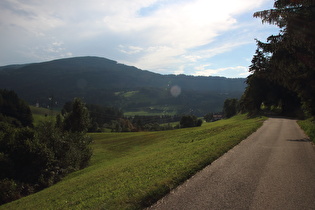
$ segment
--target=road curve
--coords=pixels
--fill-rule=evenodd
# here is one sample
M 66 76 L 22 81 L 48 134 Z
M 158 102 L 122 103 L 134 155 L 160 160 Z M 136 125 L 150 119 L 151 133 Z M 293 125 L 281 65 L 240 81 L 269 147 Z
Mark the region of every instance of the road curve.
M 203 209 L 260 209 L 264 210 L 269 209 L 315 209 L 315 151 L 313 145 L 308 141 L 307 137 L 297 124 L 295 120 L 279 118 L 269 118 L 260 129 L 220 158 L 188 180 L 148 209 L 178 209 L 182 210 Z

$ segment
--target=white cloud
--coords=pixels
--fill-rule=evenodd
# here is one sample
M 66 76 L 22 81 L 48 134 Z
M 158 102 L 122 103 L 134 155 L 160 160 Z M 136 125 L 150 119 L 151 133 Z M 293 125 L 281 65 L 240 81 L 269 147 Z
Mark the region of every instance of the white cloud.
M 220 33 L 236 28 L 237 20 L 232 16 L 253 8 L 261 4 L 263 1 L 237 0 L 230 1 L 226 0 L 220 1 L 197 0 L 195 1 L 186 1 L 166 4 L 155 9 L 153 13 L 145 16 L 139 16 L 138 11 L 142 8 L 135 9 L 134 13 L 130 12 L 122 14 L 118 12 L 116 15 L 106 17 L 106 27 L 115 32 L 121 34 L 129 34 L 133 37 L 135 33 L 141 40 L 146 49 L 142 54 L 127 60 L 121 61 L 141 68 L 163 73 L 163 69 L 177 69 L 177 66 L 183 65 L 192 62 L 196 62 L 201 59 L 209 58 L 221 53 L 228 51 L 238 46 L 246 44 L 254 40 L 232 40 L 231 42 L 222 44 L 213 48 L 200 50 L 191 51 L 191 49 L 212 43 Z M 132 45 L 135 40 L 131 40 Z
M 144 49 L 142 47 L 134 46 L 129 46 L 119 45 L 119 49 L 120 47 L 119 51 L 123 53 L 131 55 L 132 54 L 136 54 L 142 52 Z
M 133 65 L 139 67 L 143 69 L 156 69 L 163 73 L 167 73 L 164 68 L 167 67 L 176 65 L 182 62 L 177 57 L 175 57 L 184 53 L 183 49 L 170 47 L 168 46 L 152 46 L 147 48 L 144 51 L 144 55 L 139 58 L 136 62 L 130 63 Z
M 195 67 L 196 72 L 192 75 L 197 76 L 222 76 L 231 75 L 233 77 L 245 77 L 249 75 L 250 74 L 248 71 L 248 67 L 240 66 L 231 67 L 217 68 L 218 69 L 206 68 L 212 65 L 203 65 L 201 66 Z
M 185 66 L 183 65 L 181 65 L 178 69 L 173 72 L 172 73 L 176 75 L 183 74 L 185 73 Z
M 0 42 L 2 47 L 0 64 L 6 62 L 17 63 L 11 59 L 30 60 L 42 61 L 48 58 L 58 58 L 68 56 L 85 55 L 94 55 L 103 56 L 144 69 L 162 73 L 185 73 L 206 60 L 215 56 L 229 51 L 252 42 L 248 32 L 244 31 L 230 38 L 221 36 L 232 30 L 244 29 L 244 24 L 239 21 L 237 16 L 257 8 L 264 3 L 273 0 L 222 0 L 218 1 L 206 0 L 114 0 L 69 0 L 60 2 L 52 0 L 39 1 L 35 0 L 24 1 L 20 0 L 1 0 L 0 5 L 0 31 L 2 35 Z

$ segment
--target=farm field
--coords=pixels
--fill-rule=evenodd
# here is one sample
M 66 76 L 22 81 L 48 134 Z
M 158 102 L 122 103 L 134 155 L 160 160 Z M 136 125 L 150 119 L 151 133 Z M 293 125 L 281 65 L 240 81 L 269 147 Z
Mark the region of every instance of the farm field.
M 230 119 L 209 123 L 204 123 L 201 127 L 155 132 L 117 133 L 100 133 L 90 134 L 94 140 L 93 145 L 94 153 L 89 167 L 71 174 L 55 185 L 42 191 L 0 207 L 0 209 L 120 209 L 141 209 L 150 205 L 191 176 L 235 146 L 262 125 L 265 118 L 261 117 L 248 119 L 245 115 L 239 115 Z

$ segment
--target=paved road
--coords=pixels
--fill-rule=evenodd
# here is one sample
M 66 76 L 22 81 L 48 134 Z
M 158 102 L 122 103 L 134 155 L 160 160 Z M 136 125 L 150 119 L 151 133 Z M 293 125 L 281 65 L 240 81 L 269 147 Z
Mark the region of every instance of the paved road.
M 276 118 L 269 118 L 260 129 L 227 153 L 190 179 L 152 206 L 151 209 L 179 209 L 183 210 L 208 209 L 282 209 L 284 210 L 315 209 L 315 152 L 314 147 L 307 139 L 304 133 L 298 126 L 295 120 Z

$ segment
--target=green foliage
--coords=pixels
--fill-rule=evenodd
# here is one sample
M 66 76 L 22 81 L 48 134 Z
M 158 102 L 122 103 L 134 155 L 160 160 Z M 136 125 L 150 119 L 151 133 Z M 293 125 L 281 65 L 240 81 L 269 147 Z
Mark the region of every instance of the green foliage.
M 3 179 L 1 180 L 0 181 L 0 205 L 11 201 L 14 200 L 21 198 L 21 195 L 22 187 L 17 184 L 14 180 L 8 179 Z
M 202 125 L 202 120 L 197 118 L 196 116 L 192 115 L 186 115 L 182 116 L 182 117 L 180 121 L 180 124 L 181 128 L 196 127 L 198 127 Z
M 65 131 L 78 132 L 86 132 L 90 126 L 90 121 L 89 112 L 85 105 L 79 98 L 75 98 L 72 103 L 71 109 L 66 111 L 64 115 L 63 128 Z
M 112 127 L 114 126 L 110 124 L 117 124 L 119 120 L 123 118 L 123 113 L 120 109 L 112 107 L 102 106 L 103 105 L 88 104 L 86 105 L 82 103 L 82 106 L 85 106 L 88 112 L 89 116 L 89 120 L 88 131 L 91 132 L 101 132 L 106 128 Z M 65 103 L 61 111 L 62 115 L 56 117 L 58 121 L 57 124 L 60 128 L 60 124 L 67 115 L 72 112 L 74 104 L 74 101 L 69 102 Z
M 145 113 L 152 115 L 156 113 L 163 114 L 181 114 L 190 113 L 198 116 L 202 116 L 209 111 L 216 112 L 221 111 L 224 100 L 228 97 L 240 97 L 245 88 L 244 79 L 229 79 L 221 77 L 198 77 L 182 75 L 162 75 L 138 69 L 134 67 L 123 65 L 116 62 L 104 58 L 92 57 L 76 57 L 35 64 L 30 64 L 18 66 L 12 69 L 11 67 L 4 67 L 0 69 L 0 88 L 12 88 L 24 99 L 30 104 L 38 103 L 43 107 L 52 106 L 52 101 L 47 98 L 53 94 L 55 96 L 54 101 L 58 101 L 58 105 L 62 105 L 76 97 L 83 98 L 87 104 L 96 104 L 104 106 L 118 107 L 126 112 L 135 112 L 139 115 Z M 181 94 L 175 97 L 169 92 L 173 86 L 177 86 L 181 88 Z
M 0 209 L 39 209 L 48 206 L 52 209 L 141 209 L 153 203 L 185 180 L 229 150 L 254 131 L 262 124 L 264 118 L 255 118 L 247 119 L 245 115 L 241 115 L 226 120 L 222 120 L 212 123 L 207 123 L 200 127 L 168 131 L 123 133 L 98 133 L 92 135 L 94 141 L 93 145 L 94 151 L 90 166 L 80 171 L 70 174 L 62 181 L 51 187 L 16 201 L 3 205 Z
M 274 9 L 257 12 L 253 16 L 261 18 L 263 22 L 278 25 L 281 29 L 279 35 L 268 37 L 266 44 L 257 40 L 258 48 L 252 62 L 250 69 L 253 73 L 247 80 L 248 85 L 243 98 L 243 106 L 250 110 L 259 110 L 258 105 L 261 102 L 278 106 L 281 104 L 283 114 L 296 114 L 302 106 L 305 112 L 313 116 L 315 115 L 315 62 L 315 39 L 314 32 L 315 24 L 314 20 L 315 18 L 314 1 L 304 0 L 295 1 L 287 0 L 277 0 L 274 5 Z M 261 91 L 265 91 L 261 97 L 259 97 Z
M 117 108 L 111 107 L 107 107 L 99 105 L 89 104 L 86 105 L 90 115 L 91 121 L 91 125 L 89 128 L 89 132 L 96 132 L 101 131 L 108 125 L 112 123 L 112 121 L 115 121 L 124 117 L 123 114 L 123 112 Z
M 238 100 L 234 98 L 235 99 L 227 99 L 225 100 L 223 109 L 224 117 L 229 118 L 237 114 L 239 110 L 239 104 Z
M 143 128 L 143 130 L 148 131 L 159 131 L 168 130 L 172 130 L 175 128 L 169 123 L 168 123 L 164 125 L 162 125 L 158 123 L 147 123 L 149 124 L 145 124 Z
M 268 62 L 269 62 L 267 58 L 264 58 L 264 56 L 259 50 L 254 57 L 250 69 L 254 73 L 247 78 L 247 83 L 248 85 L 241 99 L 240 105 L 242 111 L 248 112 L 253 115 L 261 112 L 262 105 L 264 106 L 264 110 L 263 110 L 265 114 L 280 114 L 290 116 L 298 115 L 301 106 L 300 101 L 296 93 L 292 91 L 270 78 L 274 73 L 271 68 Z M 280 107 L 280 113 L 274 113 L 273 107 Z M 257 58 L 261 55 L 263 58 Z
M 314 118 L 310 118 L 306 120 L 302 120 L 298 121 L 299 126 L 302 128 L 309 137 L 311 141 L 312 140 L 315 144 L 315 120 Z
M 92 140 L 84 134 L 87 129 L 82 127 L 88 125 L 83 122 L 89 117 L 83 105 L 79 100 L 74 100 L 72 111 L 66 115 L 66 125 L 70 125 L 68 130 L 64 130 L 64 122 L 60 117 L 56 120 L 59 124 L 49 121 L 44 121 L 35 128 L 27 127 L 16 127 L 16 124 L 8 122 L 8 120 L 0 122 L 0 204 L 5 203 L 40 190 L 46 187 L 50 186 L 58 181 L 68 173 L 81 169 L 87 166 L 92 155 L 92 151 L 89 145 Z
M 26 102 L 18 98 L 17 94 L 13 91 L 3 90 L 0 89 L 0 121 L 9 122 L 7 123 L 13 124 L 18 127 L 27 126 L 33 127 L 33 120 L 31 112 L 29 107 Z
M 50 122 L 43 122 L 38 128 L 38 132 L 37 137 L 46 145 L 49 150 L 53 151 L 53 155 L 55 159 L 54 167 L 55 173 L 64 175 L 66 173 L 83 168 L 88 164 L 89 159 L 92 155 L 92 151 L 89 145 L 92 141 L 90 137 L 86 136 L 84 132 L 65 132 L 60 129 Z
M 112 122 L 112 132 L 127 132 L 136 131 L 135 127 L 134 126 L 128 119 L 124 119 L 120 118 L 120 119 L 113 121 Z
M 211 113 L 207 113 L 204 117 L 205 121 L 207 122 L 211 122 L 213 119 L 213 113 L 209 112 Z
M 132 122 L 135 130 L 132 131 L 151 131 L 170 130 L 175 128 L 170 124 L 175 122 L 177 123 L 180 119 L 181 117 L 178 115 L 163 115 L 147 116 L 136 115 L 136 116 L 127 118 Z
M 55 126 L 52 122 L 44 122 L 36 128 L 36 131 L 30 128 L 16 128 L 4 123 L 0 123 L 1 128 L 0 137 L 0 179 L 12 179 L 24 189 L 26 185 L 31 190 L 16 192 L 20 196 L 24 196 L 34 191 L 37 191 L 45 187 L 50 186 L 61 179 L 65 175 L 69 173 L 83 168 L 88 165 L 92 152 L 91 148 L 89 146 L 91 139 L 81 132 L 64 132 L 57 128 Z M 9 198 L 0 198 L 6 200 Z M 11 198 L 14 199 L 15 195 Z

